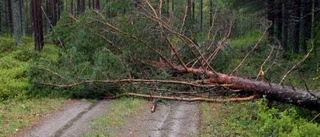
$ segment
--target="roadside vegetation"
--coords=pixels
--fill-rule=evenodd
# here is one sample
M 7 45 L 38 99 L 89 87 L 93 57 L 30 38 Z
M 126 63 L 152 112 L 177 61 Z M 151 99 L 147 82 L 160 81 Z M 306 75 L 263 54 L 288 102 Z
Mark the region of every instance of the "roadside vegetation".
M 30 66 L 31 62 L 40 57 L 44 57 L 44 58 L 56 56 L 57 52 L 56 46 L 52 45 L 48 45 L 41 54 L 34 51 L 32 39 L 27 37 L 23 39 L 23 44 L 19 47 L 14 46 L 13 40 L 8 37 L 0 37 L 0 95 L 0 137 L 6 137 L 10 136 L 24 128 L 28 127 L 50 112 L 54 111 L 60 107 L 68 98 L 56 97 L 52 97 L 48 94 L 40 95 L 30 94 L 32 91 L 29 90 L 30 86 L 29 81 L 28 69 Z

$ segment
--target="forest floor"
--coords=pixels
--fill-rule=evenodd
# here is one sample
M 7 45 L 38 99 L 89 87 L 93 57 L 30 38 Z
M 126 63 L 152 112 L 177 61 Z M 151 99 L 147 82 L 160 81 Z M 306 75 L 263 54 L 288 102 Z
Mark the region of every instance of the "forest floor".
M 159 103 L 155 112 L 151 113 L 150 111 L 151 103 L 144 100 L 139 100 L 136 106 L 128 106 L 132 99 L 125 99 L 125 101 L 120 99 L 120 101 L 114 100 L 91 101 L 85 100 L 73 100 L 69 101 L 60 109 L 44 117 L 37 123 L 28 127 L 15 135 L 19 137 L 42 137 L 46 136 L 63 137 L 94 136 L 145 137 L 153 137 L 168 136 L 177 137 L 200 136 L 200 117 L 200 103 L 192 102 L 184 102 L 164 101 Z M 95 125 L 95 122 L 105 123 Z

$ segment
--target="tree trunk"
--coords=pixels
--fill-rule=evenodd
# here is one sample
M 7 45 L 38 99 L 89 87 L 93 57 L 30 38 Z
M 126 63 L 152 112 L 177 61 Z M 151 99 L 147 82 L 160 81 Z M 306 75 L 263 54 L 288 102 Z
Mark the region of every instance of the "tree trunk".
M 202 32 L 203 26 L 203 0 L 200 0 L 200 29 Z
M 3 1 L 0 1 L 0 6 L 1 4 L 0 9 L 0 36 L 2 36 L 2 32 L 3 34 L 2 29 L 2 9 Z
M 282 34 L 282 21 L 283 23 L 282 16 L 282 1 L 280 0 L 278 1 L 276 1 L 275 5 L 276 3 L 275 9 L 276 7 L 275 12 L 275 32 L 276 30 L 275 34 L 276 32 L 275 37 L 279 40 L 283 39 L 281 38 Z
M 89 9 L 93 9 L 91 5 L 92 3 L 92 1 L 90 0 L 88 2 L 88 7 Z
M 274 13 L 275 1 L 273 0 L 268 0 L 267 3 L 267 17 L 268 21 L 272 24 L 271 25 L 268 31 L 268 37 L 271 42 L 272 40 L 272 39 L 274 36 L 274 28 L 275 24 L 274 26 L 275 21 L 274 17 L 275 17 Z
M 8 28 L 8 31 L 11 36 L 12 36 L 13 32 L 13 26 L 12 11 L 12 4 L 11 0 L 7 0 L 7 22 L 8 26 L 7 24 Z
M 308 41 L 311 37 L 312 18 L 312 11 L 311 13 L 312 7 L 312 2 L 309 0 L 302 0 L 302 26 L 301 33 L 302 39 L 301 43 L 302 51 L 304 54 L 307 54 L 307 39 Z
M 224 74 L 201 69 L 195 69 L 189 68 L 185 69 L 185 68 L 180 66 L 173 69 L 173 71 L 180 73 L 190 73 L 198 75 L 205 75 L 206 79 L 202 80 L 204 84 L 219 85 L 228 89 L 235 90 L 239 90 L 247 92 L 250 92 L 254 94 L 265 95 L 267 99 L 291 104 L 309 109 L 313 109 L 320 110 L 320 94 L 319 92 L 297 89 L 293 87 L 285 86 L 277 84 L 260 81 L 251 80 L 238 77 L 231 76 Z
M 174 12 L 175 6 L 175 0 L 172 0 L 172 6 L 171 4 L 172 10 L 172 12 Z
M 299 53 L 300 43 L 299 44 L 300 34 L 300 24 L 301 4 L 301 0 L 293 0 L 291 7 L 292 13 L 290 17 L 292 18 L 290 20 L 292 24 L 291 28 L 290 37 L 291 47 L 293 48 L 293 52 L 295 53 Z
M 23 0 L 19 0 L 19 4 L 21 8 L 20 9 L 21 26 L 22 36 L 25 36 L 26 34 L 26 17 L 25 13 L 26 13 L 25 9 L 24 2 Z
M 85 0 L 81 0 L 81 12 L 82 14 L 85 10 L 86 3 Z
M 22 29 L 22 21 L 23 23 L 21 11 L 22 7 L 20 4 L 21 4 L 21 1 L 19 0 L 12 0 L 12 12 L 13 10 L 12 14 L 13 32 L 13 37 L 15 45 L 20 46 L 22 42 L 22 38 L 23 34 Z
M 95 6 L 96 4 L 95 8 L 99 10 L 100 10 L 100 0 L 96 0 L 96 3 Z
M 81 0 L 77 0 L 77 8 L 76 6 L 77 11 L 77 15 L 80 15 L 82 13 L 81 6 Z
M 282 7 L 282 24 L 281 39 L 281 44 L 283 48 L 285 51 L 286 53 L 289 49 L 288 44 L 288 36 L 289 20 L 289 6 L 288 1 L 290 0 L 283 0 Z
M 32 14 L 32 23 L 35 42 L 35 50 L 37 51 L 41 51 L 43 46 L 44 46 L 43 30 L 42 21 L 42 17 L 41 4 L 41 0 L 31 0 Z
M 213 7 L 214 9 L 213 5 L 213 1 L 211 0 L 209 2 L 209 11 L 208 9 L 209 13 L 209 20 L 210 18 L 209 22 L 209 26 L 213 25 L 212 24 L 213 17 L 214 13 L 214 11 Z
M 320 0 L 314 0 L 313 10 L 314 14 L 313 12 L 314 15 L 313 20 L 313 37 L 316 37 L 316 35 L 320 35 L 318 31 L 318 30 L 320 27 Z M 318 44 L 316 40 L 314 53 L 315 57 L 319 56 L 317 55 L 318 47 L 320 47 L 316 45 L 320 45 L 319 42 Z

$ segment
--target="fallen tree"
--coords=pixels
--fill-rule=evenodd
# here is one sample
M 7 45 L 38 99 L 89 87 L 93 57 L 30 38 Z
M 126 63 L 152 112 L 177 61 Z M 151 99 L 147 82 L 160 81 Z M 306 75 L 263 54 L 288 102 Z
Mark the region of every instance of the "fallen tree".
M 132 34 L 121 29 L 111 23 L 98 11 L 94 11 L 100 18 L 99 22 L 106 28 L 97 36 L 101 37 L 114 48 L 113 50 L 103 47 L 103 50 L 97 49 L 95 54 L 104 55 L 100 57 L 96 56 L 99 61 L 86 63 L 87 60 L 78 62 L 81 69 L 75 69 L 74 55 L 64 57 L 66 64 L 62 64 L 54 70 L 42 66 L 42 71 L 52 74 L 48 76 L 56 82 L 48 81 L 43 81 L 35 84 L 43 86 L 57 87 L 59 88 L 72 89 L 81 86 L 92 86 L 94 90 L 102 84 L 102 87 L 114 86 L 129 88 L 136 89 L 135 93 L 127 91 L 113 94 L 108 94 L 105 98 L 116 98 L 122 96 L 134 96 L 150 98 L 160 98 L 172 100 L 191 101 L 228 102 L 248 101 L 265 95 L 267 99 L 287 103 L 306 108 L 320 110 L 320 93 L 314 91 L 297 89 L 293 87 L 283 85 L 283 79 L 309 56 L 310 51 L 301 62 L 297 63 L 285 75 L 279 84 L 272 83 L 264 80 L 263 76 L 265 71 L 273 66 L 274 60 L 266 70 L 262 69 L 266 63 L 274 54 L 272 49 L 260 68 L 259 76 L 261 81 L 234 76 L 230 75 L 237 71 L 243 64 L 249 55 L 257 48 L 269 29 L 267 27 L 259 40 L 247 54 L 231 74 L 225 74 L 217 71 L 212 64 L 218 53 L 226 46 L 227 40 L 231 33 L 234 22 L 232 19 L 229 24 L 222 27 L 227 30 L 213 30 L 215 15 L 212 19 L 212 23 L 208 31 L 207 46 L 199 46 L 191 36 L 187 36 L 182 32 L 188 11 L 186 11 L 179 31 L 173 25 L 165 21 L 161 15 L 161 0 L 158 9 L 155 9 L 149 1 L 145 0 L 141 7 L 140 11 L 142 16 L 149 21 L 153 21 L 152 27 L 157 26 L 156 30 L 160 32 L 159 36 L 166 45 L 166 51 L 161 51 L 163 48 L 152 46 L 154 38 L 140 38 L 140 31 L 136 34 Z M 142 83 L 146 85 L 180 85 L 190 87 L 212 89 L 223 89 L 230 93 L 236 92 L 237 96 L 233 97 L 226 96 L 222 99 L 203 96 L 197 92 L 195 97 L 190 94 L 194 94 L 190 90 L 176 89 L 179 91 L 172 94 L 164 94 L 156 87 L 152 87 L 152 92 L 148 93 L 143 93 L 138 91 L 139 85 L 134 85 L 138 83 Z M 157 61 L 143 58 L 139 60 L 127 55 L 127 60 L 121 53 L 121 48 L 114 44 L 118 39 L 114 42 L 105 37 L 105 32 L 113 37 L 123 37 L 137 43 L 146 50 L 147 49 L 158 55 Z M 130 63 L 133 64 L 138 64 L 136 68 L 140 69 L 141 64 L 153 66 L 156 69 L 163 69 L 166 73 L 172 76 L 166 79 L 153 79 L 153 77 L 141 77 L 135 78 L 128 67 Z M 86 68 L 93 67 L 101 66 L 101 68 L 94 68 L 87 71 L 89 72 L 98 70 L 100 73 L 93 73 L 95 77 L 90 79 L 86 77 L 78 77 Z M 173 78 L 187 74 L 192 74 L 199 77 L 197 80 L 183 79 L 178 80 Z M 115 75 L 112 79 L 102 79 L 100 76 L 106 71 L 106 76 Z M 221 32 L 222 37 L 219 42 L 215 41 L 216 33 Z M 188 50 L 191 57 L 182 55 L 181 50 Z M 69 67 L 64 71 L 72 71 L 64 75 L 56 71 L 62 71 L 64 67 Z M 113 64 L 109 66 L 109 62 L 104 61 L 102 57 L 107 58 Z M 74 74 L 76 75 L 71 77 L 76 80 L 68 80 L 67 76 Z M 173 40 L 180 42 L 181 47 L 174 43 Z M 106 69 L 111 67 L 116 67 L 112 71 Z M 132 24 L 138 20 L 128 21 Z M 74 69 L 80 72 L 73 73 Z M 99 71 L 105 69 L 103 73 Z M 84 56 L 83 53 L 78 56 Z M 182 91 L 188 95 L 182 94 Z M 76 20 L 73 16 L 71 19 Z M 93 30 L 91 25 L 90 30 Z M 139 71 L 146 71 L 142 69 Z M 143 20 L 139 18 L 139 21 Z
M 206 79 L 198 80 L 192 82 L 172 80 L 158 80 L 136 79 L 130 79 L 108 80 L 90 80 L 82 81 L 78 83 L 68 84 L 63 84 L 41 83 L 41 85 L 57 87 L 62 88 L 73 88 L 80 85 L 89 84 L 100 83 L 109 84 L 134 83 L 157 84 L 157 83 L 166 84 L 185 85 L 194 87 L 217 88 L 224 88 L 233 91 L 241 91 L 252 95 L 248 97 L 242 97 L 223 99 L 213 99 L 201 97 L 202 98 L 178 97 L 180 96 L 173 97 L 154 95 L 150 95 L 134 93 L 123 93 L 118 95 L 112 96 L 108 96 L 105 98 L 115 98 L 123 96 L 134 96 L 150 98 L 159 98 L 171 100 L 190 101 L 197 101 L 220 102 L 230 102 L 249 101 L 254 99 L 260 96 L 265 95 L 267 99 L 280 102 L 287 103 L 306 108 L 316 110 L 320 109 L 320 93 L 315 91 L 302 90 L 287 86 L 273 83 L 242 78 L 240 77 L 230 76 L 226 74 L 200 69 L 189 68 L 185 69 L 184 67 L 178 66 L 171 69 L 171 73 L 178 73 L 182 74 L 191 73 L 197 75 L 205 75 Z

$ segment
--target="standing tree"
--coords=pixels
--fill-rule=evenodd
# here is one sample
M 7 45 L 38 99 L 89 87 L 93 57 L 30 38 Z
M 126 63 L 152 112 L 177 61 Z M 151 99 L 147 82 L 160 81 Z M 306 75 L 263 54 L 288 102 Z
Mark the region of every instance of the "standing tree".
M 302 24 L 301 33 L 302 39 L 301 43 L 302 51 L 304 54 L 307 54 L 307 39 L 308 41 L 311 37 L 312 18 L 312 10 L 311 12 L 312 6 L 312 2 L 309 0 L 302 0 L 302 6 L 301 4 L 302 10 Z
M 6 11 L 7 23 L 7 27 L 9 31 L 8 32 L 11 36 L 13 34 L 13 30 L 12 17 L 12 5 L 11 0 L 7 0 L 7 4 L 6 8 L 7 6 Z
M 32 23 L 34 36 L 35 42 L 35 50 L 37 51 L 41 51 L 41 50 L 44 45 L 43 30 L 41 8 L 41 0 L 31 0 L 31 4 L 32 10 L 31 15 L 32 13 Z
M 100 0 L 96 0 L 95 9 L 101 10 L 100 9 Z M 94 1 L 93 0 L 93 2 L 94 2 Z
M 300 30 L 300 24 L 301 4 L 301 0 L 293 0 L 290 6 L 291 6 L 291 8 L 290 10 L 292 11 L 290 17 L 291 24 L 290 35 L 290 40 L 288 41 L 292 42 L 290 44 L 292 48 L 294 53 L 299 53 L 299 49 L 300 45 L 299 42 L 300 36 L 299 38 Z
M 0 36 L 1 36 L 3 32 L 2 31 L 2 11 L 3 1 L 0 1 Z
M 22 2 L 21 0 L 12 0 L 12 8 L 13 10 L 12 15 L 13 23 L 12 21 L 13 25 L 13 36 L 15 44 L 19 46 L 20 45 L 21 45 L 23 33 L 22 28 L 23 30 L 23 23 L 22 25 L 23 20 L 22 13 L 21 14 L 23 6 L 22 5 L 21 6 Z

